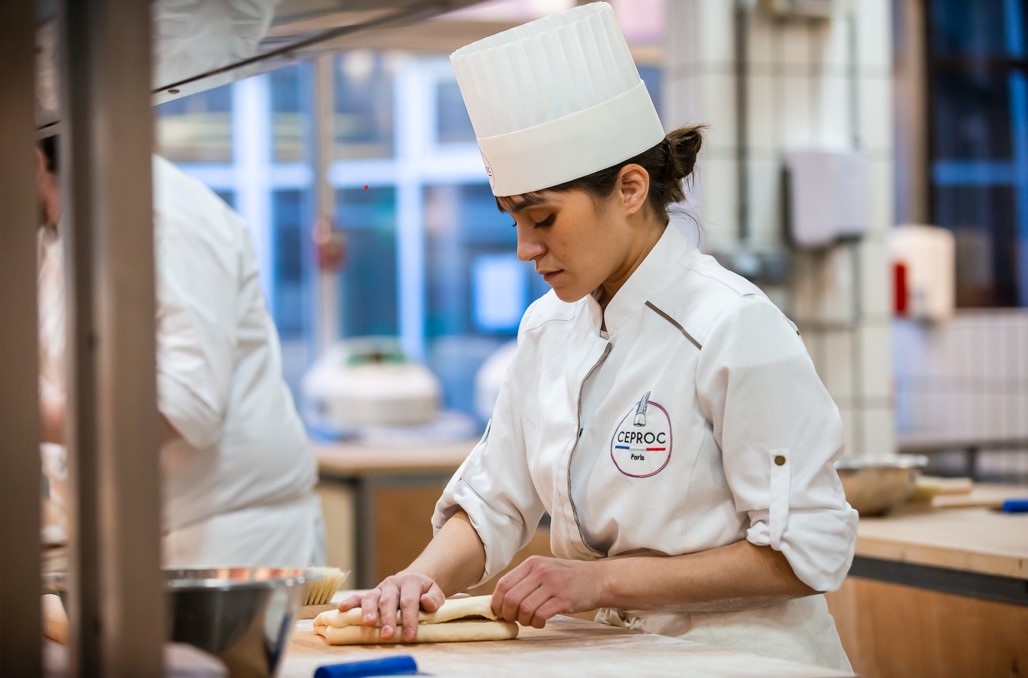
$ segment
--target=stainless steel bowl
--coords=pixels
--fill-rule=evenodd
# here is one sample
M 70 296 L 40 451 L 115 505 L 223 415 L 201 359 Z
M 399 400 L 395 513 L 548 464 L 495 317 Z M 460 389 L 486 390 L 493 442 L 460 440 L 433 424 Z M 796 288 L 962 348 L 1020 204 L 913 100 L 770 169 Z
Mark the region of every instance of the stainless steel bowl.
M 166 589 L 168 595 L 167 626 L 170 641 L 190 644 L 214 655 L 227 665 L 230 676 L 274 676 L 287 646 L 294 624 L 304 600 L 308 572 L 302 569 L 262 568 L 219 568 L 215 569 L 165 569 Z M 66 589 L 66 577 L 62 574 L 46 575 L 44 587 L 62 596 Z
M 912 494 L 921 471 L 927 464 L 927 457 L 916 455 L 898 455 L 882 458 L 854 459 L 844 459 L 835 464 L 843 485 L 847 501 L 862 516 L 879 516 L 906 502 Z

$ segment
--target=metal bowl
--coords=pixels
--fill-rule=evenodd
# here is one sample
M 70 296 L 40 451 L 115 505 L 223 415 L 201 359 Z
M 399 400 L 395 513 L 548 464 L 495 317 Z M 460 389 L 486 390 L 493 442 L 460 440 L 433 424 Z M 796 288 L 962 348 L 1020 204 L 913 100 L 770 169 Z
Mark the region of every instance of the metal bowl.
M 861 516 L 879 516 L 906 502 L 912 494 L 921 471 L 927 464 L 927 458 L 919 455 L 899 455 L 891 457 L 859 459 L 844 459 L 837 462 L 836 467 L 842 483 L 848 503 L 856 509 Z
M 214 569 L 165 569 L 167 600 L 167 627 L 170 641 L 190 644 L 216 656 L 227 666 L 230 676 L 274 676 L 284 653 L 300 608 L 304 601 L 306 582 L 317 575 L 301 569 L 265 568 L 218 568 Z M 45 588 L 62 596 L 66 590 L 66 576 L 60 573 L 45 576 Z

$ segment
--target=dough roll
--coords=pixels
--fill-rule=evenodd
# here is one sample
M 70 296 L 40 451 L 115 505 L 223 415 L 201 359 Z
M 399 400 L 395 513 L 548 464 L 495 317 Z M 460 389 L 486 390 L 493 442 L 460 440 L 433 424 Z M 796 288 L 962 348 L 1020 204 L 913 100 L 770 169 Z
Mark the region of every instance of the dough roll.
M 491 596 L 478 596 L 466 598 L 449 599 L 435 612 L 420 612 L 417 637 L 413 642 L 423 643 L 504 640 L 515 638 L 518 633 L 517 623 L 498 620 L 490 607 Z M 360 608 L 343 612 L 332 610 L 318 614 L 313 623 L 314 631 L 324 637 L 331 645 L 403 643 L 400 631 L 390 640 L 383 640 L 380 636 L 380 626 L 365 626 L 362 621 Z M 403 616 L 398 611 L 397 620 L 398 628 Z

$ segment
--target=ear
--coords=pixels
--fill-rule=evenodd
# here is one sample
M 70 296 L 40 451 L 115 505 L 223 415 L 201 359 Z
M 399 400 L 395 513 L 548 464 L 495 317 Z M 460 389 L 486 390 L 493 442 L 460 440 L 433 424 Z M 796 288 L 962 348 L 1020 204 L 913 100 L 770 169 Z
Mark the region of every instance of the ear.
M 618 178 L 617 191 L 626 216 L 637 213 L 645 206 L 648 196 L 650 184 L 650 178 L 646 169 L 637 164 L 628 164 L 620 170 Z

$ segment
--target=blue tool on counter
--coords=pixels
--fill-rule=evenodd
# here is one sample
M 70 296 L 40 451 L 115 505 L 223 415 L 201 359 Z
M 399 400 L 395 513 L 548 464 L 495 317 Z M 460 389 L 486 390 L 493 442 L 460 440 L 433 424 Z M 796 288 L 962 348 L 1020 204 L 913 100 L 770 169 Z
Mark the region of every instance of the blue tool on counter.
M 1004 501 L 1001 508 L 1002 512 L 1015 513 L 1028 512 L 1028 498 L 1012 498 Z
M 355 678 L 375 676 L 407 675 L 416 674 L 418 670 L 414 658 L 408 654 L 377 659 L 356 661 L 337 664 L 320 666 L 315 671 L 314 678 Z

